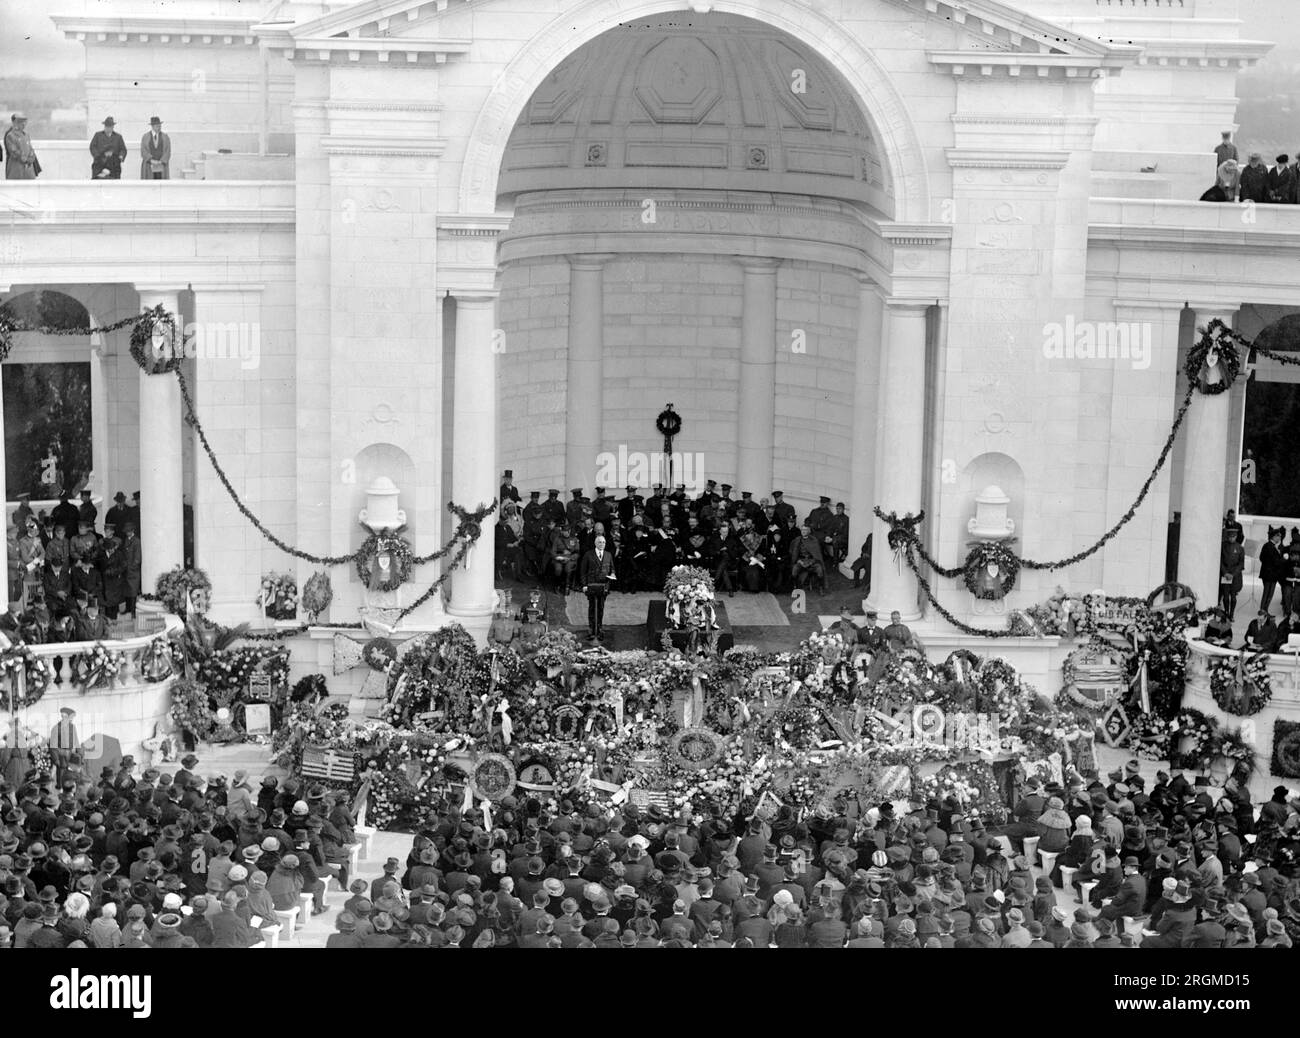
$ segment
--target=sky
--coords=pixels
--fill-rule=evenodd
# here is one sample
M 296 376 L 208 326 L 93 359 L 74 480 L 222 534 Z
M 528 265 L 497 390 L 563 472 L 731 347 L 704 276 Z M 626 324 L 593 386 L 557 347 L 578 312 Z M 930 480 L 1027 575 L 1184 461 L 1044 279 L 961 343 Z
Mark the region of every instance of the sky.
M 48 14 L 98 9 L 109 14 L 115 5 L 111 0 L 0 0 L 0 23 L 5 29 L 0 35 L 0 77 L 62 78 L 80 76 L 84 71 L 84 50 L 82 44 L 66 40 L 55 30 Z M 1245 23 L 1242 35 L 1246 38 L 1273 41 L 1282 49 L 1300 52 L 1300 3 L 1295 0 L 1241 0 L 1241 15 Z M 152 7 L 160 14 L 173 5 L 166 0 L 156 0 Z M 148 0 L 133 0 L 131 6 L 134 11 L 148 5 Z M 260 10 L 266 3 L 250 0 L 250 6 Z M 119 3 L 115 6 L 120 10 L 126 5 Z

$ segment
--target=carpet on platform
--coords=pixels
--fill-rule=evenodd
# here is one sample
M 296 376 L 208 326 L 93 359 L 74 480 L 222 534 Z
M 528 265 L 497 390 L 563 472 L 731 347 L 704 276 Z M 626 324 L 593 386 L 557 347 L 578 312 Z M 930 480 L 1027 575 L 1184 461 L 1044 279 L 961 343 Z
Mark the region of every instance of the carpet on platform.
M 776 598 L 768 592 L 756 593 L 738 592 L 734 598 L 726 597 L 717 600 L 725 604 L 727 616 L 733 628 L 737 626 L 789 626 L 789 621 Z M 664 594 L 641 592 L 631 594 L 611 593 L 606 600 L 604 619 L 606 627 L 645 625 L 650 601 L 664 600 Z M 585 627 L 588 613 L 588 598 L 578 591 L 567 596 L 565 607 L 565 616 L 568 623 Z

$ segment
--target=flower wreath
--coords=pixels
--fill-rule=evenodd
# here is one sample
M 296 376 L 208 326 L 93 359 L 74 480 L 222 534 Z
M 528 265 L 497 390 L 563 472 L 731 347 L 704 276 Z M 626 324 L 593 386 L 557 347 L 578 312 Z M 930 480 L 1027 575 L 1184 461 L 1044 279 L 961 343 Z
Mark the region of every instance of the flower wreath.
M 49 660 L 36 656 L 25 644 L 17 644 L 0 661 L 0 666 L 6 678 L 11 678 L 20 668 L 24 669 L 26 678 L 24 691 L 20 693 L 15 689 L 13 703 L 14 707 L 20 709 L 31 706 L 38 702 L 47 690 L 53 679 L 53 667 Z M 9 701 L 6 696 L 0 699 L 7 706 Z
M 362 544 L 358 550 L 355 560 L 356 573 L 370 591 L 392 591 L 405 583 L 409 576 L 412 563 L 411 547 L 405 539 L 388 533 L 380 534 L 372 533 Z M 390 578 L 381 581 L 374 587 L 370 586 L 371 572 L 376 556 L 386 552 L 393 560 Z
M 1209 667 L 1211 692 L 1216 703 L 1224 712 L 1238 716 L 1251 716 L 1258 713 L 1271 701 L 1272 695 L 1271 677 L 1262 654 L 1257 654 L 1243 663 L 1242 658 L 1219 657 L 1212 660 Z M 1239 665 L 1242 671 L 1240 681 L 1237 675 Z
M 968 591 L 978 599 L 987 600 L 997 600 L 1005 597 L 1014 586 L 1020 567 L 1019 560 L 1006 544 L 1001 542 L 982 542 L 975 545 L 967 555 L 963 567 L 963 581 Z M 1000 583 L 1000 594 L 995 594 L 992 589 L 980 586 L 979 576 L 990 564 L 999 567 Z
M 151 375 L 168 373 L 180 367 L 183 345 L 176 342 L 177 336 L 176 319 L 163 306 L 159 305 L 142 313 L 136 321 L 131 331 L 129 348 L 131 356 L 143 371 Z M 171 340 L 170 356 L 158 352 L 153 341 L 155 327 L 161 323 Z
M 664 437 L 676 437 L 682 428 L 682 420 L 679 414 L 672 409 L 672 404 L 669 404 L 666 409 L 659 414 L 656 419 L 656 428 Z
M 1210 322 L 1189 352 L 1183 369 L 1190 383 L 1195 386 L 1205 395 L 1217 395 L 1227 391 L 1235 382 L 1240 371 L 1241 359 L 1237 344 L 1245 342 L 1220 320 L 1216 318 Z M 1223 377 L 1218 383 L 1208 384 L 1201 380 L 1201 372 L 1213 352 L 1222 368 Z
M 186 615 L 192 591 L 196 589 L 211 591 L 212 583 L 205 571 L 201 569 L 178 566 L 158 576 L 155 587 L 157 597 L 168 611 L 182 617 Z
M 987 658 L 981 664 L 975 679 L 977 703 L 982 712 L 998 715 L 1003 725 L 1015 725 L 1022 711 L 1022 701 L 1032 696 L 1025 687 L 1014 666 L 1001 658 Z

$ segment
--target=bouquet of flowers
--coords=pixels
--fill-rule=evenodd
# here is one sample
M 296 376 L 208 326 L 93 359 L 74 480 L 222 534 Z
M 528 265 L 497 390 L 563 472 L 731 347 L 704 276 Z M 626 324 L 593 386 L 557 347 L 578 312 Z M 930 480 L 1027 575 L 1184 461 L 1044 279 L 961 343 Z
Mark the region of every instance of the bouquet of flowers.
M 284 573 L 272 572 L 263 577 L 259 593 L 255 602 L 265 613 L 268 618 L 276 620 L 289 620 L 297 618 L 298 589 L 294 576 Z
M 98 642 L 89 652 L 81 654 L 77 657 L 72 669 L 73 681 L 82 687 L 83 692 L 93 687 L 111 687 L 121 672 L 125 664 L 125 655 L 122 651 L 110 649 Z
M 668 603 L 668 615 L 675 627 L 713 628 L 717 625 L 713 604 L 714 600 L 714 585 L 711 575 L 701 567 L 675 566 L 670 572 L 665 585 L 665 593 Z
M 163 604 L 167 611 L 182 617 L 186 615 L 191 593 L 196 588 L 211 591 L 212 584 L 206 573 L 200 569 L 188 569 L 178 566 L 158 576 L 156 586 L 156 596 Z

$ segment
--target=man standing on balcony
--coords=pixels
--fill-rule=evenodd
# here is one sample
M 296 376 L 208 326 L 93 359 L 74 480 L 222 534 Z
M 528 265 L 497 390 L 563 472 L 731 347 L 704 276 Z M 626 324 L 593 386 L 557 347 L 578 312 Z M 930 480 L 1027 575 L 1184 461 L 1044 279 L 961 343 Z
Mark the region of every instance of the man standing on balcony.
M 1223 162 L 1230 160 L 1238 160 L 1238 151 L 1236 145 L 1231 141 L 1232 131 L 1222 131 L 1222 140 L 1214 150 L 1216 156 L 1215 163 L 1216 175 Z
M 115 120 L 110 116 L 103 121 L 103 128 L 94 135 L 90 144 L 90 151 L 93 157 L 92 168 L 92 179 L 121 179 L 122 162 L 128 153 L 124 140 L 115 130 Z
M 171 155 L 171 145 L 169 136 L 161 131 L 161 119 L 157 116 L 153 116 L 150 121 L 150 131 L 143 136 L 141 144 L 141 179 L 150 180 L 162 180 L 169 179 L 169 167 Z
M 26 131 L 27 117 L 21 112 L 11 114 L 11 126 L 4 136 L 5 166 L 5 176 L 7 180 L 35 179 L 39 172 L 39 168 L 33 147 Z

